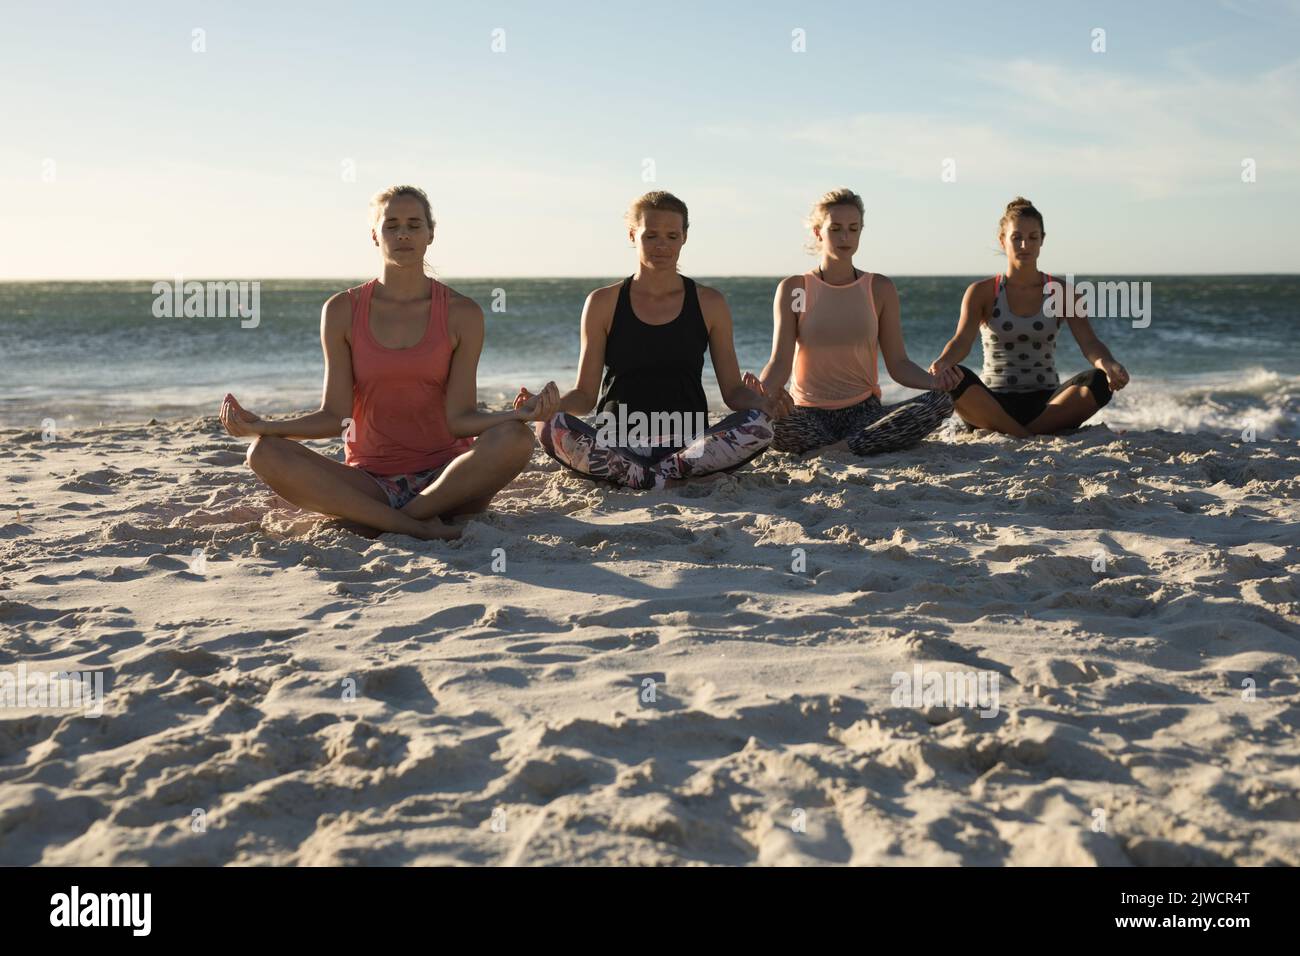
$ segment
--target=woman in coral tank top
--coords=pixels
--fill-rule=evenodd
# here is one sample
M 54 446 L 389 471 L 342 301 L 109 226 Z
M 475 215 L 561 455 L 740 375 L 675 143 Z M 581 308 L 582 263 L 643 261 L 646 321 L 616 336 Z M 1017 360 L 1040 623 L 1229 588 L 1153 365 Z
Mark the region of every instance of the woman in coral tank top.
M 425 274 L 423 259 L 436 227 L 426 194 L 415 186 L 395 186 L 378 193 L 371 202 L 371 237 L 383 256 L 383 277 L 330 297 L 322 311 L 321 338 L 325 356 L 325 377 L 321 409 L 289 420 L 267 421 L 242 408 L 232 394 L 225 395 L 219 419 L 232 436 L 254 436 L 246 459 L 255 473 L 282 497 L 301 508 L 351 521 L 381 531 L 399 532 L 423 539 L 459 537 L 460 529 L 445 522 L 448 517 L 485 510 L 495 494 L 521 472 L 531 457 L 535 437 L 525 422 L 549 419 L 558 406 L 559 391 L 553 382 L 513 410 L 491 413 L 477 410 L 476 371 L 484 336 L 483 312 L 476 303 Z M 302 440 L 338 436 L 343 435 L 347 457 L 343 464 L 298 444 Z

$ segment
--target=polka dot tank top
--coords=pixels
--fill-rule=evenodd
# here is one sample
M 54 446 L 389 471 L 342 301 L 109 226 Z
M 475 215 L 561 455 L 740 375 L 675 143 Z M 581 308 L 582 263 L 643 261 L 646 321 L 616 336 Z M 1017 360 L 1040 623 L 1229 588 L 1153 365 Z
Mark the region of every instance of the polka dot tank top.
M 981 328 L 984 361 L 982 379 L 990 389 L 1015 392 L 1055 389 L 1060 383 L 1053 358 L 1063 317 L 1048 317 L 1044 312 L 1048 286 L 1054 280 L 1044 272 L 1044 295 L 1035 314 L 1024 317 L 1013 312 L 1008 302 L 1005 277 L 1000 275 L 995 278 L 995 299 L 990 319 Z

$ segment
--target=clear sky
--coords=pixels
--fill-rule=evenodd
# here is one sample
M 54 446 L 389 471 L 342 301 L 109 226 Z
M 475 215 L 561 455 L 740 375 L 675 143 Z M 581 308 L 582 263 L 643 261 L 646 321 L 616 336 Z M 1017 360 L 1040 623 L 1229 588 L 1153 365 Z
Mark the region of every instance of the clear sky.
M 378 268 L 366 221 L 367 198 L 384 185 L 411 181 L 429 191 L 439 225 L 429 261 L 445 276 L 620 276 L 635 267 L 620 220 L 629 200 L 650 188 L 670 189 L 689 203 L 693 223 L 680 268 L 688 274 L 783 274 L 807 269 L 802 219 L 819 193 L 844 184 L 864 194 L 868 214 L 859 265 L 893 274 L 981 274 L 998 269 L 994 233 L 1004 203 L 1022 193 L 1044 210 L 1048 236 L 1042 262 L 1051 272 L 1295 272 L 1300 260 L 1300 1 L 1292 0 L 1166 0 L 1089 3 L 841 2 L 348 3 L 168 3 L 6 3 L 0 15 L 0 278 L 355 277 Z M 1241 181 L 1246 159 L 1255 161 L 1255 182 Z M 1105 52 L 1094 52 L 1096 28 L 1105 30 Z

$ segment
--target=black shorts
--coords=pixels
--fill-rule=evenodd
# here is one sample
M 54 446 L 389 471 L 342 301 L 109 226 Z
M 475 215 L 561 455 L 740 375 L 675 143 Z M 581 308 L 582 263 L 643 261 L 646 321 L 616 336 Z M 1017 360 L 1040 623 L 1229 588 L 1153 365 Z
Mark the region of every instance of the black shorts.
M 993 397 L 1009 415 L 1021 425 L 1026 426 L 1043 412 L 1054 397 L 1070 387 L 1081 386 L 1089 389 L 1100 408 L 1108 404 L 1112 395 L 1105 373 L 1098 369 L 1081 372 L 1060 384 L 1057 388 L 1028 391 L 993 390 L 987 387 L 977 375 L 965 366 L 957 366 L 963 376 L 962 380 L 950 393 L 953 400 L 958 400 L 965 390 L 973 385 L 981 388 Z

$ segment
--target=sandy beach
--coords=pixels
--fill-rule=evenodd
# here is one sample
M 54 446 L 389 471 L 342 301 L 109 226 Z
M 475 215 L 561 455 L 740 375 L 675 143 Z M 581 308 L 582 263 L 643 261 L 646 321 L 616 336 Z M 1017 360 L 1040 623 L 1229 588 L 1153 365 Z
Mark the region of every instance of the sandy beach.
M 916 450 L 860 461 L 846 454 L 800 460 L 769 452 L 736 476 L 658 494 L 623 491 L 582 481 L 541 455 L 454 544 L 362 536 L 291 508 L 243 466 L 244 446 L 206 419 L 84 428 L 44 441 L 40 432 L 7 430 L 0 446 L 0 670 L 103 671 L 103 716 L 50 707 L 0 708 L 0 864 L 930 864 L 1103 865 L 1300 864 L 1300 447 L 1296 442 L 1090 427 L 1072 436 L 1021 441 L 983 433 L 934 436 Z M 997 695 L 980 706 L 903 698 L 931 673 L 975 675 Z

